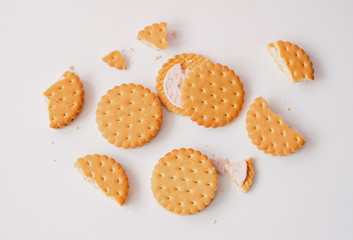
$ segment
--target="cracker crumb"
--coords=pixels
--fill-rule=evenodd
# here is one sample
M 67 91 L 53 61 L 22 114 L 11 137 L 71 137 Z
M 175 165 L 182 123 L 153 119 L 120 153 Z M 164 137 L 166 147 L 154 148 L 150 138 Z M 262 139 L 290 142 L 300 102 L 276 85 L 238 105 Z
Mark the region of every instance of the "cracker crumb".
M 177 36 L 177 32 L 174 30 L 172 31 L 171 32 L 171 36 L 174 38 L 178 37 Z
M 54 141 L 51 141 L 51 144 L 54 144 Z
M 130 51 L 133 52 L 135 51 L 134 48 L 130 47 Z
M 212 224 L 216 224 L 217 222 L 217 220 L 215 218 L 212 222 Z
M 212 158 L 216 157 L 214 156 L 216 155 L 212 154 Z
M 55 162 L 56 162 L 56 160 L 52 160 Z
M 74 70 L 74 66 L 70 65 L 72 66 L 68 66 L 68 69 L 73 72 Z
M 131 63 L 132 64 L 134 64 L 133 60 Z
M 76 130 L 79 130 L 79 127 L 77 125 Z
M 156 56 L 154 59 L 154 60 L 158 60 L 163 57 L 160 55 Z
M 290 111 L 292 109 L 288 107 L 288 111 Z

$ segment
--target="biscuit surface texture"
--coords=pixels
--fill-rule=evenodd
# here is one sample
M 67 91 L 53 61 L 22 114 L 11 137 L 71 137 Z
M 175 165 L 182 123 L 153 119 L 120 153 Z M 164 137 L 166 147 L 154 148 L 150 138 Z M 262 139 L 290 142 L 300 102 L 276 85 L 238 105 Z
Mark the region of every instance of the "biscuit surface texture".
M 84 94 L 83 85 L 78 77 L 75 73 L 67 71 L 62 76 L 63 79 L 58 81 L 49 87 L 44 93 L 47 98 L 49 102 L 48 108 L 50 121 L 50 127 L 57 129 L 65 126 L 72 122 L 78 115 L 82 109 L 84 101 Z
M 184 80 L 181 87 L 181 98 L 184 110 L 189 117 L 199 125 L 202 125 L 206 127 L 221 127 L 233 121 L 238 115 L 242 108 L 244 100 L 244 94 L 243 85 L 240 81 L 238 76 L 230 69 L 217 63 L 207 62 L 193 67 Z
M 151 184 L 153 194 L 159 204 L 169 211 L 182 215 L 190 215 L 198 212 L 204 209 L 212 200 L 216 193 L 217 187 L 217 173 L 211 161 L 204 155 L 199 152 L 192 149 L 183 149 L 173 150 L 160 159 L 158 163 L 155 167 L 152 175 Z
M 164 81 L 165 77 L 168 72 L 174 65 L 179 64 L 180 64 L 183 69 L 186 70 L 190 70 L 194 67 L 202 63 L 208 62 L 209 60 L 201 55 L 197 55 L 192 53 L 186 54 L 188 53 L 184 53 L 180 55 L 177 55 L 167 61 L 162 67 L 159 71 L 156 80 L 156 88 L 158 96 L 161 100 L 161 102 L 165 105 L 168 110 L 181 115 L 185 116 L 187 114 L 186 113 L 183 108 L 178 107 L 170 102 L 167 97 L 164 88 Z
M 299 82 L 311 80 L 314 80 L 314 70 L 312 66 L 312 62 L 311 62 L 309 57 L 304 50 L 300 48 L 296 45 L 289 42 L 277 41 L 278 42 L 268 44 L 268 50 L 271 55 L 274 59 L 278 66 L 283 72 L 287 72 L 292 82 Z
M 164 21 L 160 23 L 155 23 L 150 26 L 145 27 L 144 30 L 140 31 L 138 34 L 137 39 L 141 41 L 143 41 L 153 46 L 158 49 L 164 49 L 168 47 L 169 43 L 167 37 L 167 25 Z
M 95 155 L 86 155 L 85 157 L 77 159 L 77 160 L 74 166 L 82 175 L 85 179 L 95 186 L 100 188 L 106 195 L 113 198 L 121 205 L 125 204 L 128 194 L 129 190 L 129 186 L 128 179 L 123 168 L 122 168 L 120 164 L 113 159 L 103 155 L 93 154 Z
M 257 97 L 254 101 L 250 106 L 246 116 L 246 128 L 248 132 L 248 135 L 252 142 L 254 144 L 261 150 L 267 153 L 271 154 L 275 156 L 281 156 L 288 155 L 300 149 L 305 143 L 303 136 L 298 132 L 293 130 L 287 126 L 280 115 L 275 114 L 269 109 L 266 101 L 261 97 Z
M 151 140 L 158 132 L 161 126 L 163 116 L 161 104 L 155 95 L 147 88 L 140 85 L 130 84 L 123 84 L 108 91 L 106 95 L 103 96 L 98 104 L 96 114 L 96 121 L 98 125 L 98 129 L 102 132 L 103 137 L 107 139 L 111 143 L 119 147 L 128 148 L 134 148 L 143 145 Z
M 124 57 L 122 55 L 119 51 L 115 50 L 116 51 L 113 51 L 101 59 L 105 62 L 110 66 L 120 70 L 124 69 L 124 70 L 126 69 Z

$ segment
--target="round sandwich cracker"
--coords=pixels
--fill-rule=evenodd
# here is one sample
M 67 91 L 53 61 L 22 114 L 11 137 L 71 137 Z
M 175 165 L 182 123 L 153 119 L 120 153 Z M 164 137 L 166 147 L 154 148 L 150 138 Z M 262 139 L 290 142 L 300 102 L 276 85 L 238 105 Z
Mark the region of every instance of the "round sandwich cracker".
M 119 147 L 128 148 L 133 148 L 144 145 L 145 143 L 150 141 L 159 131 L 163 117 L 161 104 L 155 95 L 147 88 L 140 85 L 130 84 L 123 84 L 108 91 L 106 95 L 103 96 L 98 104 L 96 114 L 96 121 L 98 125 L 98 129 L 102 132 L 103 137 L 107 139 L 111 143 Z
M 234 71 L 225 66 L 218 64 L 213 64 L 211 61 L 203 64 L 193 67 L 184 80 L 181 87 L 181 99 L 184 111 L 194 121 L 199 125 L 202 125 L 206 127 L 221 127 L 233 121 L 238 115 L 242 108 L 245 92 L 244 94 L 243 85 Z
M 215 196 L 217 188 L 217 173 L 211 161 L 205 156 L 198 151 L 182 148 L 178 150 L 173 150 L 160 159 L 153 172 L 151 183 L 153 194 L 159 204 L 169 211 L 182 215 L 190 215 L 205 209 Z
M 175 105 L 169 101 L 164 89 L 164 80 L 168 72 L 174 65 L 179 64 L 180 64 L 183 69 L 186 70 L 186 69 L 191 70 L 193 67 L 198 65 L 209 61 L 208 59 L 200 55 L 197 55 L 192 53 L 188 54 L 184 53 L 180 55 L 177 55 L 167 61 L 167 63 L 163 64 L 162 68 L 159 71 L 158 75 L 156 79 L 156 88 L 158 96 L 161 100 L 161 102 L 165 105 L 168 110 L 181 115 L 185 116 L 187 114 L 186 113 L 183 108 L 181 108 Z

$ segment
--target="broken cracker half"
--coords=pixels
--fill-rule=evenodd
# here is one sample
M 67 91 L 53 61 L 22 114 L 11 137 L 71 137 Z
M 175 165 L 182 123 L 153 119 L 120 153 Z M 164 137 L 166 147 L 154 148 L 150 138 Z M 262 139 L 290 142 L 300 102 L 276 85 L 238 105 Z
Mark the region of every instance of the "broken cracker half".
M 155 48 L 159 50 L 167 48 L 169 44 L 167 37 L 167 25 L 164 21 L 160 23 L 155 23 L 150 26 L 145 27 L 143 31 L 142 29 L 138 34 L 137 39 L 142 42 L 151 47 Z
M 250 106 L 246 116 L 246 128 L 248 132 L 248 135 L 254 145 L 256 145 L 258 149 L 262 150 L 266 153 L 272 154 L 274 156 L 282 156 L 291 154 L 297 151 L 305 144 L 305 140 L 303 136 L 297 131 L 291 129 L 284 121 L 281 116 L 274 113 L 270 110 L 266 101 L 261 97 L 257 97 L 254 101 Z
M 103 155 L 93 154 L 95 155 L 87 155 L 78 159 L 74 165 L 75 168 L 80 172 L 84 179 L 98 189 L 102 190 L 105 194 L 105 195 L 114 199 L 122 206 L 126 202 L 129 191 L 129 186 L 128 179 L 123 168 L 122 168 L 120 164 L 113 159 Z
M 62 75 L 62 79 L 55 83 L 51 86 L 44 92 L 44 96 L 49 100 L 48 108 L 50 121 L 50 127 L 56 129 L 63 127 L 67 125 L 73 121 L 78 115 L 82 109 L 84 101 L 84 94 L 83 85 L 79 78 L 74 72 L 67 71 Z
M 312 62 L 311 62 L 309 57 L 304 50 L 300 48 L 296 45 L 289 42 L 277 41 L 278 42 L 268 44 L 267 48 L 270 54 L 273 58 L 277 65 L 283 72 L 287 73 L 290 79 L 293 83 L 298 82 L 302 82 L 312 80 L 314 80 L 314 70 L 312 66 Z

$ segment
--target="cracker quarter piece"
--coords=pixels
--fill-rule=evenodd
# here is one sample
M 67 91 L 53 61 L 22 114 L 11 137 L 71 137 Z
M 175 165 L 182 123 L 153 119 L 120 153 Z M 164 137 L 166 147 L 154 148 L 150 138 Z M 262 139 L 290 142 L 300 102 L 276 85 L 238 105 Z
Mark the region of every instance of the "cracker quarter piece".
M 182 148 L 180 149 L 171 151 L 161 158 L 155 167 L 152 175 L 151 184 L 153 194 L 159 204 L 169 211 L 182 215 L 190 215 L 199 212 L 209 205 L 216 193 L 217 187 L 217 173 L 211 161 L 204 155 L 199 152 L 192 149 L 186 149 Z
M 98 104 L 96 114 L 96 121 L 98 125 L 98 129 L 102 132 L 103 137 L 107 139 L 111 143 L 118 147 L 129 148 L 135 148 L 143 145 L 151 140 L 159 131 L 163 118 L 161 105 L 155 94 L 148 89 L 140 85 L 130 84 L 123 84 L 108 91 L 106 95 L 103 96 Z
M 101 59 L 105 62 L 110 66 L 120 70 L 124 69 L 125 70 L 126 68 L 124 58 L 120 52 L 116 50 L 114 51 L 113 51 Z
M 79 78 L 76 74 L 72 72 L 66 71 L 62 76 L 62 80 L 57 81 L 56 83 L 51 86 L 44 92 L 44 96 L 48 99 L 49 103 L 48 107 L 50 122 L 50 127 L 57 129 L 65 126 L 72 122 L 77 117 L 81 110 L 84 102 L 84 94 L 83 85 Z
M 259 149 L 264 151 L 265 153 L 269 153 L 275 156 L 281 156 L 288 155 L 300 149 L 305 143 L 303 136 L 298 132 L 293 130 L 285 123 L 280 115 L 275 114 L 268 108 L 268 104 L 262 97 L 258 97 L 250 106 L 246 118 L 246 128 L 249 136 L 253 144 L 255 144 Z
M 255 174 L 254 167 L 252 160 L 252 158 L 249 158 L 249 159 L 225 165 L 226 170 L 231 178 L 238 186 L 241 192 L 247 192 L 252 184 L 253 183 L 253 179 Z
M 217 63 L 207 62 L 193 67 L 191 71 L 182 82 L 181 91 L 181 97 L 182 105 L 187 115 L 191 117 L 191 120 L 195 121 L 198 125 L 202 125 L 206 127 L 221 127 L 233 121 L 238 115 L 242 108 L 244 97 L 243 85 L 240 81 L 238 76 L 234 72 L 226 66 Z
M 303 49 L 299 48 L 298 46 L 289 42 L 277 41 L 278 42 L 268 44 L 267 48 L 277 65 L 281 70 L 289 75 L 290 79 L 293 83 L 297 82 L 301 82 L 305 81 L 314 80 L 314 71 L 309 56 L 305 53 Z
M 193 53 L 188 54 L 184 53 L 180 55 L 175 55 L 174 57 L 169 59 L 162 67 L 159 71 L 156 80 L 156 85 L 157 93 L 162 102 L 168 110 L 181 115 L 185 116 L 186 114 L 183 108 L 179 107 L 171 102 L 168 98 L 165 89 L 166 85 L 164 81 L 165 81 L 166 76 L 170 69 L 174 67 L 175 65 L 180 64 L 181 68 L 185 71 L 190 71 L 194 67 L 202 63 L 208 62 L 209 60 L 201 55 L 197 55 Z
M 164 21 L 160 23 L 155 23 L 150 26 L 145 27 L 144 30 L 140 31 L 138 34 L 137 39 L 142 42 L 151 47 L 155 48 L 159 50 L 167 48 L 169 43 L 168 44 L 167 33 L 167 25 Z
M 128 179 L 123 168 L 122 168 L 120 164 L 113 159 L 103 155 L 93 154 L 95 155 L 86 155 L 85 157 L 77 159 L 77 160 L 74 166 L 81 174 L 85 180 L 86 180 L 95 187 L 102 190 L 105 194 L 105 195 L 114 199 L 121 205 L 125 204 L 128 194 L 129 190 L 129 186 Z

